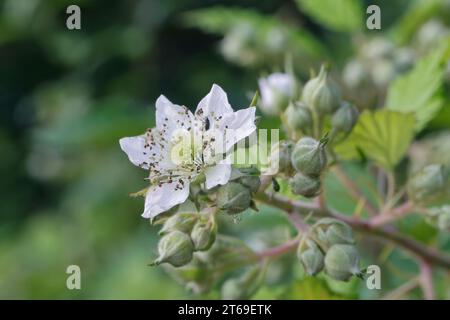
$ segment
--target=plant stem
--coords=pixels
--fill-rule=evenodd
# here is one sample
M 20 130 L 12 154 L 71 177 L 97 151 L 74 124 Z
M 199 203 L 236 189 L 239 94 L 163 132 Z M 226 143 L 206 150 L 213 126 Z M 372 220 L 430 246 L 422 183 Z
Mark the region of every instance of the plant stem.
M 264 193 L 258 193 L 254 198 L 270 206 L 276 207 L 288 213 L 295 212 L 306 214 L 313 211 L 316 215 L 323 216 L 330 216 L 343 221 L 350 225 L 357 231 L 365 233 L 380 239 L 392 242 L 401 247 L 416 257 L 435 265 L 450 269 L 450 256 L 424 245 L 389 228 L 378 228 L 373 226 L 368 222 L 355 217 L 350 217 L 342 214 L 330 208 L 321 209 L 312 203 L 308 203 L 292 200 L 277 194 L 270 196 Z
M 420 284 L 424 294 L 424 298 L 427 300 L 434 300 L 435 298 L 433 284 L 432 271 L 431 266 L 427 261 L 423 260 L 420 263 Z
M 402 285 L 397 288 L 380 299 L 385 300 L 393 300 L 400 299 L 406 294 L 418 286 L 420 281 L 419 277 L 415 277 L 410 280 L 406 282 Z
M 391 201 L 395 194 L 396 182 L 395 178 L 395 174 L 391 171 L 387 171 L 389 172 L 386 172 L 387 180 L 387 193 L 385 202 L 388 203 Z
M 309 227 L 302 219 L 299 215 L 294 212 L 292 212 L 288 214 L 288 217 L 291 222 L 295 227 L 297 230 L 299 234 L 308 232 L 309 228 Z
M 413 203 L 409 201 L 406 201 L 401 205 L 388 211 L 389 212 L 382 213 L 376 216 L 369 220 L 371 222 L 369 222 L 372 227 L 376 227 L 384 225 L 390 222 L 394 221 L 407 215 L 412 212 L 414 208 Z
M 269 258 L 271 258 L 279 256 L 292 250 L 297 247 L 300 240 L 297 237 L 296 239 L 292 239 L 283 244 L 279 246 L 268 249 L 257 254 L 260 259 Z

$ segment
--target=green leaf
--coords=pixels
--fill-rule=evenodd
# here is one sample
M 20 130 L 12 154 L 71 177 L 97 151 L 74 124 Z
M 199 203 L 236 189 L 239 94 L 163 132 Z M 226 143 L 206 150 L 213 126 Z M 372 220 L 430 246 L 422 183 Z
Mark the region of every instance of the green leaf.
M 384 109 L 373 112 L 367 111 L 362 113 L 356 126 L 345 143 L 337 146 L 335 151 L 344 159 L 354 159 L 358 158 L 358 149 L 368 158 L 380 166 L 388 170 L 392 170 L 405 154 L 409 147 L 414 135 L 415 118 L 413 114 L 406 114 Z
M 439 112 L 444 102 L 441 92 L 444 74 L 444 68 L 443 64 L 449 45 L 445 44 L 437 50 L 421 59 L 412 70 L 407 73 L 396 78 L 389 88 L 387 93 L 386 106 L 389 110 L 397 111 L 406 113 L 413 112 L 417 120 L 415 130 L 420 131 Z
M 310 16 L 319 23 L 324 25 L 326 27 L 336 31 L 347 32 L 362 30 L 364 13 L 361 4 L 360 0 L 295 0 L 301 10 Z

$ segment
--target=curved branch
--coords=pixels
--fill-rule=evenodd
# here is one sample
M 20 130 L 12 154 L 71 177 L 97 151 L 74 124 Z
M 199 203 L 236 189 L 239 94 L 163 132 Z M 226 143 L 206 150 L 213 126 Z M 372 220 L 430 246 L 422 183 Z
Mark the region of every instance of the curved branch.
M 259 193 L 254 197 L 259 201 L 271 206 L 276 207 L 286 212 L 296 212 L 306 214 L 313 211 L 316 215 L 323 216 L 330 216 L 343 221 L 350 225 L 357 231 L 363 232 L 372 236 L 395 243 L 415 256 L 429 263 L 450 269 L 450 256 L 424 245 L 389 228 L 378 228 L 374 227 L 369 223 L 358 218 L 344 215 L 330 208 L 324 208 L 322 209 L 311 203 L 292 200 L 278 194 L 272 195 L 268 195 L 264 193 Z
M 299 239 L 293 239 L 279 246 L 268 249 L 264 251 L 258 253 L 258 257 L 260 258 L 275 257 L 283 254 L 290 251 L 291 250 L 298 246 L 299 242 Z

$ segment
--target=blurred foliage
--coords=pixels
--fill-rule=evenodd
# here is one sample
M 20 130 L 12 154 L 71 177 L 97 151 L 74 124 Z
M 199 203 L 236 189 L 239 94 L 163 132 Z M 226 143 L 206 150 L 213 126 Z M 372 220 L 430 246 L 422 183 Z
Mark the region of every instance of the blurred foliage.
M 325 1 L 303 0 L 296 0 L 296 2 L 300 8 L 302 10 L 309 15 L 316 21 L 333 30 L 342 31 L 358 31 L 362 30 L 363 24 L 363 9 L 361 1 L 355 0 L 331 0 Z
M 120 137 L 137 135 L 154 124 L 154 102 L 161 93 L 192 108 L 215 82 L 229 92 L 232 106 L 247 106 L 257 86 L 257 76 L 285 68 L 286 56 L 292 56 L 294 68 L 305 81 L 311 68 L 316 69 L 325 60 L 330 61 L 348 99 L 359 101 L 361 93 L 364 101 L 357 107 L 375 109 L 387 94 L 386 106 L 391 110 L 416 113 L 416 129 L 429 136 L 413 146 L 413 165 L 421 166 L 432 157 L 449 162 L 448 148 L 432 146 L 437 129 L 450 128 L 450 78 L 448 49 L 437 50 L 437 44 L 449 42 L 450 4 L 448 0 L 383 1 L 329 0 L 264 1 L 140 0 L 134 1 L 0 0 L 0 195 L 0 298 L 83 298 L 106 299 L 125 298 L 148 299 L 199 298 L 181 284 L 197 280 L 194 269 L 177 275 L 147 265 L 156 254 L 156 230 L 138 215 L 143 206 L 142 199 L 131 199 L 127 195 L 145 185 L 143 171 L 130 165 L 117 144 Z M 370 291 L 357 279 L 347 284 L 336 283 L 325 277 L 307 278 L 289 255 L 267 266 L 267 282 L 254 296 L 263 299 L 296 299 L 379 298 L 395 289 L 417 272 L 414 261 L 397 249 L 371 242 L 361 237 L 365 263 L 377 262 L 384 269 L 382 291 Z M 220 232 L 243 239 L 254 251 L 282 243 L 292 231 L 287 221 L 279 212 L 263 206 L 258 213 L 245 213 L 239 223 L 225 217 L 221 217 Z M 370 64 L 358 52 L 362 43 L 368 43 L 376 36 L 381 37 L 397 50 L 406 47 L 414 52 L 411 68 L 395 68 L 393 84 L 386 93 L 386 87 L 373 85 L 367 71 Z M 400 229 L 420 240 L 450 251 L 450 237 L 437 232 L 419 216 L 413 216 L 399 224 Z M 333 206 L 350 214 L 356 209 L 348 194 L 331 176 L 326 182 L 326 194 Z M 374 182 L 362 163 L 351 163 L 346 168 L 364 193 L 374 198 Z M 358 61 L 364 74 L 364 90 L 353 90 L 339 74 L 350 61 Z M 387 166 L 395 166 L 406 150 L 400 144 L 366 152 Z M 364 28 L 366 6 L 377 3 L 382 9 L 382 31 L 369 31 Z M 65 25 L 67 5 L 75 3 L 82 7 L 82 31 L 68 31 Z M 82 274 L 82 291 L 66 289 L 66 267 L 73 264 L 80 265 Z M 435 274 L 439 297 L 448 297 L 450 284 L 442 271 Z M 444 33 L 443 37 L 432 37 L 424 26 L 431 21 L 437 21 Z M 396 135 L 397 130 L 407 130 L 407 124 L 393 121 L 385 134 Z M 279 120 L 263 117 L 259 124 L 265 128 L 279 128 Z M 382 134 L 371 132 L 376 144 L 385 146 Z M 212 293 L 199 297 L 218 298 L 220 291 L 214 286 Z M 412 290 L 406 297 L 420 298 L 420 290 Z M 378 151 L 389 157 L 380 159 Z M 448 133 L 442 141 L 448 142 Z

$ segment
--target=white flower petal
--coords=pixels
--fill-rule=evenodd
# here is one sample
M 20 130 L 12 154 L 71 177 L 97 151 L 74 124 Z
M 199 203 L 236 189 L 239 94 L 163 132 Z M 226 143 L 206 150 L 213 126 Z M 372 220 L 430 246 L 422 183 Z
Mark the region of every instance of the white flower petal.
M 141 215 L 145 218 L 152 218 L 163 212 L 164 212 L 179 204 L 185 202 L 189 195 L 189 181 L 184 179 L 182 185 L 179 181 L 175 181 L 171 183 L 164 183 L 160 185 L 155 185 L 151 186 L 147 192 L 145 203 L 144 213 Z
M 267 79 L 270 87 L 283 94 L 289 97 L 291 97 L 295 91 L 295 81 L 291 75 L 290 74 L 282 73 L 274 73 L 270 75 L 269 75 Z
M 216 117 L 223 116 L 225 114 L 234 112 L 228 101 L 227 95 L 221 87 L 215 84 L 214 83 L 210 91 L 200 102 L 197 107 L 195 114 L 199 116 L 209 117 L 210 122 L 214 122 Z
M 147 141 L 145 135 L 130 137 L 126 137 L 119 140 L 120 145 L 122 150 L 126 153 L 130 161 L 135 165 L 145 169 L 149 169 L 149 164 L 150 162 L 149 155 L 146 149 Z
M 255 121 L 255 117 L 256 107 L 251 107 L 245 109 L 239 110 L 234 113 L 232 117 L 226 117 L 221 124 L 221 128 L 225 133 L 225 147 L 227 153 L 233 145 L 252 134 L 256 129 Z
M 269 114 L 273 114 L 274 115 L 276 114 L 276 110 L 272 110 L 270 107 L 274 105 L 276 100 L 276 98 L 274 92 L 271 88 L 266 78 L 262 78 L 258 80 L 258 81 L 261 97 L 261 106 L 264 110 L 263 111 Z
M 284 100 L 287 99 L 287 100 L 294 97 L 296 90 L 296 83 L 294 78 L 290 74 L 282 73 L 274 73 L 265 78 L 260 78 L 258 81 L 259 86 L 261 95 L 261 101 L 260 106 L 263 112 L 270 115 L 277 115 L 279 112 L 279 103 L 280 99 Z
M 156 100 L 156 126 L 163 136 L 169 139 L 174 131 L 178 129 L 190 129 L 192 125 L 191 122 L 193 116 L 192 112 L 185 107 L 174 104 L 167 99 L 163 94 Z
M 231 175 L 231 165 L 227 164 L 217 164 L 217 165 L 210 167 L 209 167 L 205 170 L 206 184 L 206 189 L 210 189 L 218 185 L 222 185 L 226 184 L 229 180 Z

